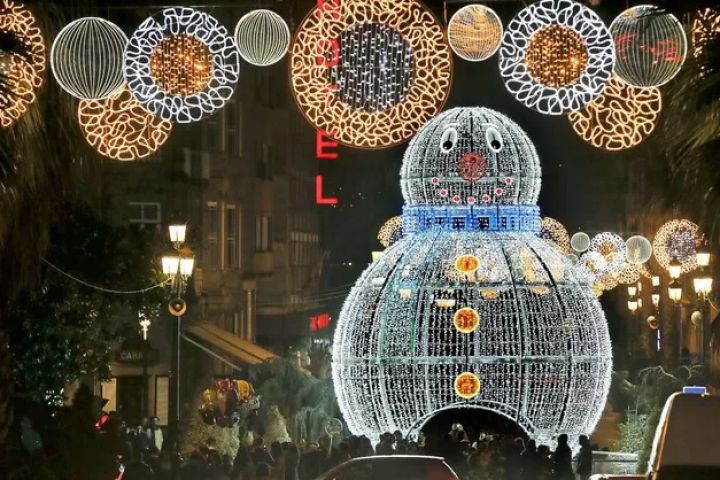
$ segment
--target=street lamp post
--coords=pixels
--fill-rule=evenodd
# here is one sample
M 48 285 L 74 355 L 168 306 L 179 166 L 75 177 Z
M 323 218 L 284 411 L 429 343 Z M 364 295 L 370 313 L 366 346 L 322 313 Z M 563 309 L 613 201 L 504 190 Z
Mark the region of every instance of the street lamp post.
M 700 352 L 703 363 L 706 361 L 705 354 L 709 350 L 706 339 L 706 324 L 709 320 L 708 296 L 712 290 L 712 279 L 707 270 L 709 266 L 711 257 L 709 252 L 702 248 L 697 251 L 696 257 L 697 263 L 701 270 L 700 274 L 693 281 L 694 290 L 701 299 L 702 303 L 702 316 L 700 328 Z M 709 340 L 709 335 L 707 335 L 707 340 Z

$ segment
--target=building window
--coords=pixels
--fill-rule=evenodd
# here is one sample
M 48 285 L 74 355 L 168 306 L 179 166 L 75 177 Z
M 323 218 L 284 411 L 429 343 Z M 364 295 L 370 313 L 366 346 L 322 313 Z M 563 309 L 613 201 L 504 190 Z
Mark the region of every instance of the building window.
M 271 220 L 269 216 L 256 216 L 256 252 L 266 252 L 271 250 L 272 243 L 271 232 Z
M 236 102 L 231 102 L 223 110 L 225 115 L 224 119 L 225 125 L 225 136 L 226 148 L 225 152 L 234 156 L 242 156 L 242 103 Z
M 272 155 L 272 151 L 270 145 L 263 143 L 261 143 L 258 148 L 259 154 L 256 164 L 256 175 L 259 179 L 268 180 L 272 180 L 273 176 Z
M 205 217 L 206 233 L 204 251 L 204 267 L 210 269 L 217 269 L 219 265 L 218 245 L 219 231 L 219 214 L 217 204 L 216 202 L 208 202 L 206 208 Z
M 161 204 L 156 202 L 128 202 L 128 219 L 130 224 L 153 225 L 160 225 L 161 221 Z
M 238 267 L 238 218 L 237 211 L 234 205 L 227 205 L 225 211 L 225 230 L 225 267 L 229 269 L 233 269 Z

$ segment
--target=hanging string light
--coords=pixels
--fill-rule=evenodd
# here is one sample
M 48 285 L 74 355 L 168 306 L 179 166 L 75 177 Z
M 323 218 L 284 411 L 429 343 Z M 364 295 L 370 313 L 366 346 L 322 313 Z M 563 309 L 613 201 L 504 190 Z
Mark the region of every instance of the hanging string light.
M 485 60 L 491 57 L 499 48 L 503 32 L 502 22 L 496 13 L 489 7 L 478 4 L 465 5 L 451 17 L 448 26 L 448 38 L 450 46 L 455 53 L 464 60 L 475 62 Z
M 237 23 L 234 34 L 240 55 L 247 62 L 257 66 L 267 66 L 277 63 L 287 52 L 290 42 L 290 32 L 287 24 L 281 16 L 270 10 L 258 9 L 247 13 Z

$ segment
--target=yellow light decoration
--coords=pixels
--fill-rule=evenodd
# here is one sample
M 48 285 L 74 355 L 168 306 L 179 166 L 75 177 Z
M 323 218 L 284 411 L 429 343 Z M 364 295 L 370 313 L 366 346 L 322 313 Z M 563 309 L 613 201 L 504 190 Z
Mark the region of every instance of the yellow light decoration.
M 501 292 L 499 289 L 493 288 L 480 288 L 479 291 L 480 295 L 486 300 L 490 300 L 499 298 Z
M 555 248 L 560 251 L 567 254 L 570 253 L 570 237 L 566 228 L 556 219 L 549 217 L 543 217 L 540 223 L 540 231 L 539 236 Z
M 640 88 L 631 86 L 614 76 L 600 95 L 581 110 L 570 112 L 568 118 L 574 130 L 581 138 L 595 147 L 613 151 L 627 149 L 637 145 L 647 138 L 654 129 L 662 108 L 661 93 L 659 89 L 654 87 L 646 88 Z
M 2 0 L 0 7 L 0 29 L 12 36 L 14 40 L 23 45 L 27 55 L 23 56 L 14 53 L 2 52 L 2 69 L 6 77 L 4 81 L 7 91 L 0 94 L 0 126 L 9 127 L 26 111 L 28 107 L 36 98 L 36 91 L 43 83 L 43 74 L 46 68 L 46 48 L 43 36 L 31 11 L 22 4 L 16 3 L 11 0 Z
M 597 298 L 599 298 L 603 294 L 605 290 L 600 282 L 597 282 L 593 284 L 591 288 L 592 288 L 593 295 Z
M 208 85 L 211 78 L 212 62 L 212 56 L 207 46 L 199 39 L 189 35 L 178 34 L 165 37 L 154 49 L 150 57 L 150 72 L 159 87 L 171 96 L 187 96 L 196 94 L 203 91 Z
M 383 148 L 403 142 L 440 111 L 448 96 L 452 78 L 452 56 L 442 27 L 432 13 L 416 0 L 375 1 L 343 0 L 336 8 L 312 9 L 299 26 L 292 46 L 290 63 L 291 85 L 296 103 L 308 121 L 316 128 L 324 131 L 343 144 L 354 147 L 374 149 Z
M 473 273 L 479 268 L 480 264 L 479 258 L 473 255 L 466 254 L 468 255 L 461 255 L 457 257 L 454 264 L 457 271 L 461 273 Z
M 693 270 L 697 267 L 696 250 L 699 239 L 699 227 L 694 223 L 685 219 L 676 219 L 668 222 L 661 226 L 657 233 L 653 241 L 653 252 L 658 263 L 667 271 L 671 261 L 675 258 L 681 265 L 683 274 Z
M 604 290 L 611 290 L 617 287 L 619 283 L 616 277 L 611 272 L 606 274 L 600 278 L 599 282 L 602 286 Z
M 541 296 L 547 295 L 550 293 L 550 289 L 544 286 L 532 286 L 528 288 L 531 292 Z
M 474 4 L 463 7 L 452 16 L 448 25 L 448 40 L 453 51 L 464 60 L 476 62 L 488 59 L 496 52 L 502 39 L 503 27 L 499 18 L 493 10 L 483 5 Z
M 379 230 L 377 238 L 383 247 L 387 248 L 393 244 L 402 237 L 402 233 L 403 219 L 401 215 L 392 217 L 383 224 Z
M 474 374 L 470 372 L 463 372 L 457 376 L 454 382 L 454 388 L 457 395 L 464 399 L 472 399 L 480 393 L 481 385 L 480 379 Z
M 720 11 L 713 8 L 706 8 L 696 13 L 693 20 L 691 30 L 692 55 L 696 58 L 700 56 L 705 45 L 717 39 L 720 34 Z
M 554 24 L 542 28 L 532 35 L 526 52 L 525 61 L 529 73 L 535 81 L 548 87 L 556 88 L 565 87 L 576 83 L 585 70 L 588 62 L 588 55 L 585 43 L 580 35 L 572 29 L 566 26 Z
M 460 332 L 466 334 L 475 331 L 479 325 L 480 317 L 476 310 L 469 307 L 465 307 L 458 310 L 454 315 L 453 319 L 455 328 Z
M 653 330 L 657 330 L 659 327 L 659 323 L 656 317 L 654 316 L 648 316 L 646 320 L 648 326 Z
M 140 103 L 136 101 L 126 87 L 106 99 L 98 100 L 80 100 L 78 107 L 78 119 L 84 136 L 90 145 L 103 156 L 120 161 L 129 161 L 144 158 L 156 152 L 168 139 L 172 129 L 172 123 L 158 118 L 149 113 Z
M 636 265 L 626 262 L 617 269 L 612 272 L 612 274 L 619 284 L 627 285 L 637 283 L 640 279 L 641 275 Z

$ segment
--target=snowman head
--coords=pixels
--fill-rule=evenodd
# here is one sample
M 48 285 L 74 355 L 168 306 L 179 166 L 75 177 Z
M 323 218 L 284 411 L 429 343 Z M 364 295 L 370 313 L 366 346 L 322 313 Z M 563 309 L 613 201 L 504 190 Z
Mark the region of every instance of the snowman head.
M 537 153 L 526 133 L 514 122 L 504 115 L 490 109 L 481 107 L 463 107 L 445 111 L 425 125 L 411 141 L 406 151 L 401 171 L 401 187 L 407 206 L 423 205 L 442 206 L 503 205 L 531 205 L 536 203 L 540 189 L 541 169 Z

